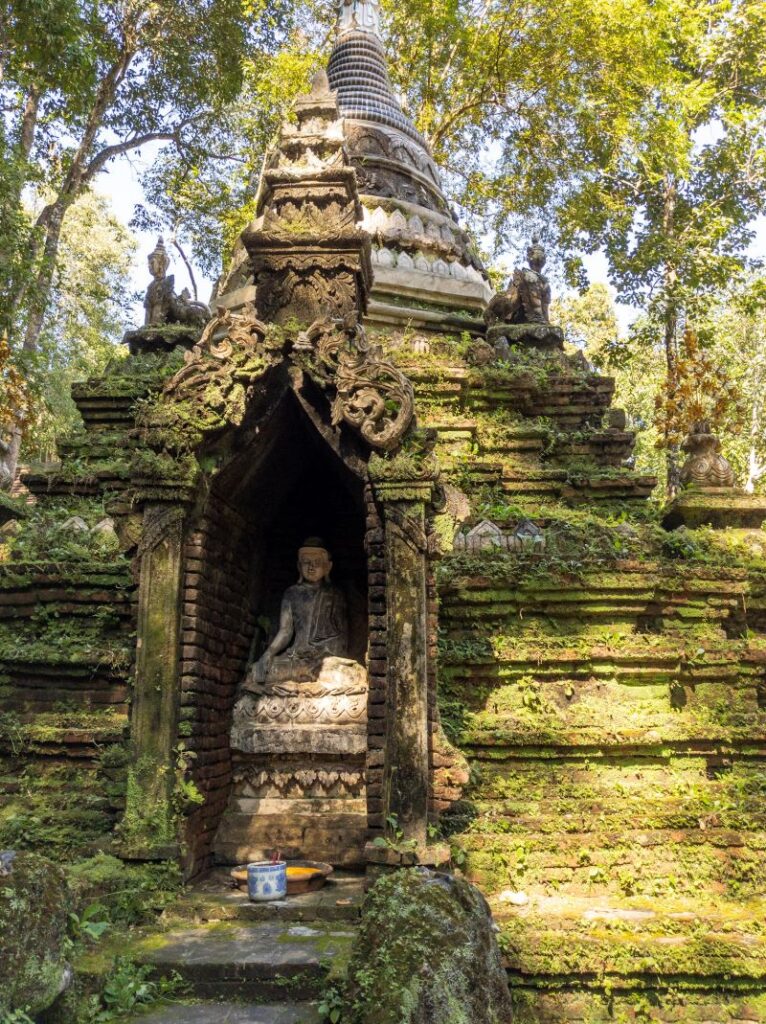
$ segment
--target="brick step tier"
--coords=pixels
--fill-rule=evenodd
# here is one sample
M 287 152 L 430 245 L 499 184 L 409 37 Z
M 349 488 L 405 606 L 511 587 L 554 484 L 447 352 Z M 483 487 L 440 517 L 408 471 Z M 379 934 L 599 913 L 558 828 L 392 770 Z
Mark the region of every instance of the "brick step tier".
M 664 639 L 677 642 L 669 649 L 658 649 L 648 638 L 645 646 L 641 645 L 641 633 L 624 637 L 634 650 L 624 651 L 605 646 L 565 649 L 531 645 L 507 646 L 499 650 L 497 656 L 478 657 L 474 652 L 470 660 L 460 656 L 460 640 L 456 640 L 456 648 L 445 650 L 440 659 L 439 675 L 443 685 L 470 683 L 477 690 L 483 692 L 524 679 L 572 683 L 578 680 L 603 679 L 629 684 L 647 683 L 651 685 L 675 683 L 690 687 L 704 681 L 745 685 L 759 685 L 764 673 L 764 652 L 743 641 L 729 642 L 727 652 L 701 647 L 694 642 L 682 646 L 676 637 Z
M 64 663 L 58 664 L 33 665 L 16 663 L 0 658 L 0 670 L 5 678 L 0 684 L 0 710 L 14 712 L 24 717 L 34 714 L 52 712 L 64 706 L 70 710 L 75 707 L 97 710 L 120 709 L 126 706 L 129 694 L 128 673 L 124 670 L 111 672 L 96 661 L 78 665 Z
M 130 618 L 133 614 L 131 596 L 134 586 L 126 565 L 100 564 L 78 562 L 70 567 L 52 563 L 47 565 L 20 563 L 5 563 L 0 566 L 0 620 L 22 618 L 38 613 L 41 607 L 47 608 L 51 614 L 66 615 L 92 614 L 96 609 L 108 607 L 111 615 L 121 620 Z
M 125 447 L 126 437 L 125 430 L 113 430 L 93 429 L 84 430 L 70 436 L 66 441 L 62 441 L 57 444 L 57 448 L 63 462 L 76 459 L 83 461 L 100 460 L 112 460 Z
M 747 980 L 666 978 L 624 979 L 610 977 L 607 981 L 573 979 L 570 991 L 559 989 L 544 991 L 534 979 L 514 974 L 511 979 L 514 1024 L 613 1024 L 617 1021 L 636 1022 L 643 1024 L 749 1024 L 766 1021 L 766 986 L 760 979 L 753 982 Z
M 489 899 L 500 930 L 507 966 L 515 980 L 590 979 L 628 978 L 648 974 L 657 977 L 686 977 L 763 982 L 766 978 L 766 904 L 763 899 L 708 903 L 698 898 L 609 900 L 601 896 L 530 896 L 524 906 L 515 906 L 498 896 Z
M 536 684 L 523 681 L 495 691 L 475 710 L 466 707 L 458 744 L 473 751 L 481 747 L 501 747 L 514 748 L 540 744 L 552 747 L 572 746 L 582 748 L 623 746 L 660 749 L 666 746 L 698 743 L 732 745 L 747 743 L 760 747 L 766 742 L 766 708 L 762 707 L 760 691 L 754 686 L 736 688 L 723 684 L 702 684 L 684 689 L 644 685 L 639 688 L 597 680 L 574 684 L 565 682 Z
M 516 500 L 562 500 L 569 504 L 579 504 L 585 502 L 599 502 L 635 500 L 643 502 L 650 495 L 656 484 L 656 478 L 626 470 L 603 476 L 595 472 L 571 477 L 566 469 L 552 468 L 508 470 L 502 463 L 472 459 L 468 465 L 457 464 L 445 472 L 446 478 L 455 477 L 455 483 L 466 482 L 473 486 L 486 486 L 499 487 L 505 495 Z
M 710 897 L 743 901 L 766 891 L 766 831 L 762 810 L 744 831 L 733 831 L 706 824 L 716 819 L 712 813 L 700 818 L 695 827 L 666 829 L 656 827 L 639 830 L 618 826 L 613 832 L 603 831 L 597 812 L 584 832 L 486 834 L 471 832 L 461 837 L 461 845 L 468 856 L 468 876 L 486 892 L 520 888 L 528 895 L 606 895 L 619 898 L 625 895 L 656 898 L 666 895 L 698 895 L 702 890 Z
M 157 976 L 170 977 L 177 975 L 183 979 L 192 995 L 203 998 L 268 1001 L 279 1002 L 288 990 L 291 1000 L 309 1000 L 318 996 L 325 987 L 333 961 L 348 954 L 355 932 L 350 923 L 322 922 L 299 924 L 265 921 L 252 924 L 217 922 L 204 926 L 173 929 L 163 934 L 152 933 L 134 943 L 129 950 L 131 958 L 152 966 Z
M 557 429 L 564 431 L 580 430 L 588 425 L 599 427 L 603 416 L 610 406 L 614 391 L 614 379 L 597 375 L 555 374 L 537 382 L 531 374 L 523 372 L 514 375 L 494 374 L 494 380 L 487 380 L 488 374 L 459 367 L 442 368 L 436 371 L 417 366 L 407 365 L 402 367 L 413 382 L 419 406 L 435 405 L 468 413 L 492 411 L 501 408 L 509 409 L 521 417 L 532 419 L 545 418 L 551 421 Z
M 485 433 L 475 420 L 458 420 L 442 422 L 436 420 L 423 424 L 437 431 L 437 449 L 440 456 L 457 457 L 468 455 L 477 449 L 481 456 L 499 458 L 509 469 L 539 465 L 542 460 L 589 459 L 601 466 L 618 467 L 627 459 L 633 448 L 635 437 L 632 432 L 611 430 L 595 431 L 577 440 L 568 440 L 566 434 L 551 441 L 545 429 L 510 425 L 505 425 L 490 437 L 485 437 Z
M 130 469 L 127 461 L 115 460 L 111 462 L 103 463 L 95 461 L 80 469 L 75 473 L 59 463 L 52 463 L 40 468 L 33 466 L 23 477 L 23 483 L 35 498 L 69 496 L 94 496 L 126 490 L 130 483 Z
M 126 709 L 116 711 L 107 713 L 95 712 L 82 714 L 61 712 L 19 716 L 12 729 L 6 730 L 0 738 L 0 755 L 17 756 L 31 755 L 57 758 L 62 756 L 75 759 L 92 759 L 98 757 L 106 745 L 121 743 L 126 737 L 128 721 Z M 66 718 L 72 718 L 72 724 L 66 724 Z M 63 720 L 65 724 L 57 724 Z
M 172 1004 L 128 1020 L 138 1024 L 319 1024 L 326 1019 L 319 1014 L 317 1002 L 283 1000 L 276 1003 L 254 1003 L 207 1001 L 190 1003 L 184 1002 Z

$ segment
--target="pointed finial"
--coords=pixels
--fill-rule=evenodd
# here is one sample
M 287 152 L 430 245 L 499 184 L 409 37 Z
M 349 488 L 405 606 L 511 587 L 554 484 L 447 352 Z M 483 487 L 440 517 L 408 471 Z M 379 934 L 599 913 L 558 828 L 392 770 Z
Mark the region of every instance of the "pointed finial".
M 378 0 L 342 0 L 339 11 L 337 26 L 337 35 L 340 36 L 347 32 L 354 31 L 362 31 L 369 32 L 381 38 L 381 14 Z
M 312 81 L 312 87 L 311 96 L 322 96 L 327 95 L 330 91 L 328 76 L 325 69 L 319 69 L 314 75 Z

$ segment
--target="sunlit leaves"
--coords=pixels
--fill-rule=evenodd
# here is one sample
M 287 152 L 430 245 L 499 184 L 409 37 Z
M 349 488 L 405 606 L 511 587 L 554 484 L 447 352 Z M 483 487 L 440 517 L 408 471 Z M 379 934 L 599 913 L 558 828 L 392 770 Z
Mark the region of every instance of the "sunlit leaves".
M 656 398 L 656 418 L 661 437 L 657 445 L 680 445 L 697 422 L 706 422 L 714 433 L 727 429 L 733 432 L 742 426 L 744 418 L 743 399 L 724 362 L 702 346 L 695 331 L 688 327 L 684 332 L 677 357 L 669 371 L 666 385 Z
M 18 429 L 23 429 L 29 418 L 29 397 L 28 388 L 22 374 L 15 363 L 7 338 L 3 335 L 0 339 L 0 436 L 9 434 Z

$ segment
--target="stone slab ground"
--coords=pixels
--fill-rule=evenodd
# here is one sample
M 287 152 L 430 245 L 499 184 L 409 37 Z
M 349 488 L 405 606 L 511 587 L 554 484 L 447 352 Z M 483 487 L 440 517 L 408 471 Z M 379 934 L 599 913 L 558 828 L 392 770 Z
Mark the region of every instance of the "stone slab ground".
M 318 1024 L 317 1001 L 330 981 L 344 972 L 355 934 L 363 892 L 363 877 L 340 874 L 319 891 L 268 903 L 251 903 L 244 893 L 232 887 L 228 869 L 220 869 L 187 890 L 164 914 L 159 927 L 144 933 L 131 945 L 130 957 L 152 967 L 156 977 L 179 977 L 183 987 L 183 999 L 130 1018 L 129 1024 L 285 1024 Z
M 251 903 L 245 891 L 232 887 L 227 867 L 212 872 L 202 881 L 190 888 L 172 908 L 173 920 L 199 922 L 232 920 L 284 922 L 339 921 L 354 922 L 358 920 L 364 895 L 364 879 L 362 875 L 336 871 L 322 889 L 281 900 Z
M 321 992 L 329 976 L 348 957 L 355 930 L 347 926 L 323 922 L 308 924 L 269 922 L 246 924 L 230 922 L 214 922 L 202 926 L 182 928 L 146 936 L 135 944 L 131 952 L 136 960 L 151 965 L 158 976 L 179 976 L 191 994 L 201 998 L 224 999 L 243 999 L 278 1002 L 282 996 L 295 1000 L 308 1000 Z
M 318 1024 L 320 1018 L 315 1004 L 305 1003 L 287 1004 L 245 1004 L 210 1002 L 194 1004 L 175 1004 L 134 1019 L 136 1024 Z

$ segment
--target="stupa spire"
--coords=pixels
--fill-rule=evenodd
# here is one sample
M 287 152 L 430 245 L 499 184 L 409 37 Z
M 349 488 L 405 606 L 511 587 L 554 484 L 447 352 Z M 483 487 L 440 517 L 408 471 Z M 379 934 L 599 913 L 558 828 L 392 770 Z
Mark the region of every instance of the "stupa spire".
M 338 38 L 349 31 L 362 31 L 371 33 L 381 38 L 380 24 L 381 18 L 380 6 L 377 0 L 342 0 L 339 10 L 337 26 L 337 32 Z
M 410 119 L 404 114 L 392 88 L 387 69 L 384 49 L 380 33 L 380 6 L 377 0 L 343 0 L 339 10 L 337 37 L 328 66 L 328 75 L 331 89 L 337 92 L 341 115 L 349 119 L 386 125 L 402 132 L 427 151 L 427 146 Z

